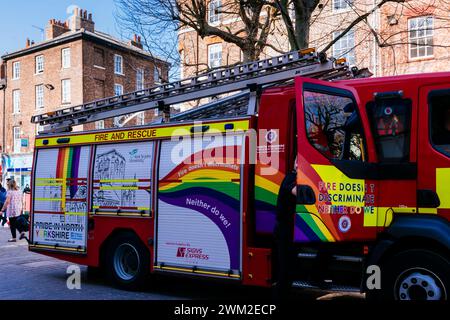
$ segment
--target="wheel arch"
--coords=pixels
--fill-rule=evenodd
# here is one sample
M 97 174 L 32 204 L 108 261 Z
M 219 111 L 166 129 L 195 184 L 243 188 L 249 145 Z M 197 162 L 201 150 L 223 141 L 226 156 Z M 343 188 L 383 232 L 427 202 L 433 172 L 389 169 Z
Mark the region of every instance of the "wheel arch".
M 367 268 L 372 265 L 381 265 L 388 259 L 397 253 L 403 251 L 410 249 L 426 249 L 441 255 L 445 258 L 450 259 L 450 227 L 450 223 L 441 217 L 428 215 L 420 216 L 402 216 L 396 217 L 392 224 L 384 232 L 380 234 L 376 242 L 370 251 L 368 256 L 365 261 L 363 268 L 362 287 L 365 291 L 365 285 L 368 275 L 366 272 Z
M 102 268 L 105 266 L 105 262 L 107 249 L 113 239 L 120 235 L 124 234 L 128 234 L 131 236 L 133 236 L 140 241 L 143 246 L 144 247 L 145 247 L 149 255 L 150 255 L 150 251 L 149 249 L 142 240 L 139 236 L 133 229 L 129 228 L 116 228 L 111 231 L 111 232 L 102 243 L 99 249 L 99 263 Z

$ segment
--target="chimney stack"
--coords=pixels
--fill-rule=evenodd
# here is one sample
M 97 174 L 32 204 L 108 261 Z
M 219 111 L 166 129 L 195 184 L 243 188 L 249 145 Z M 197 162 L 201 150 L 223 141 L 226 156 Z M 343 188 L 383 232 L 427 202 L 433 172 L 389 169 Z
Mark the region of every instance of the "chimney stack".
M 29 38 L 27 38 L 26 41 L 26 48 L 29 48 L 31 46 L 31 42 Z
M 71 17 L 67 20 L 67 24 L 70 30 L 74 32 L 79 30 L 82 29 L 92 32 L 96 31 L 95 30 L 95 24 L 92 17 L 92 13 L 88 13 L 88 11 L 87 10 L 75 8 Z
M 68 24 L 65 22 L 60 21 L 55 19 L 50 19 L 46 28 L 46 40 L 50 40 L 55 38 L 69 31 Z
M 132 40 L 130 40 L 128 44 L 132 46 L 136 47 L 140 49 L 143 49 L 143 45 L 141 41 L 141 37 L 136 34 L 134 34 L 134 36 Z

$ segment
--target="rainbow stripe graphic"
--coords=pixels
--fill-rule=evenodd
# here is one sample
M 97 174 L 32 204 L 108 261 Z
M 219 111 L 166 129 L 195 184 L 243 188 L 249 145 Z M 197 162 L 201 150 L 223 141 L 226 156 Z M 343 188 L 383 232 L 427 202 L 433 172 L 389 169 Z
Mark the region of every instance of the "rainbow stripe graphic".
M 221 231 L 226 241 L 230 258 L 230 267 L 234 270 L 239 269 L 240 255 L 240 166 L 237 162 L 236 158 L 225 159 L 224 163 L 214 163 L 214 158 L 203 157 L 200 164 L 192 163 L 182 163 L 178 165 L 159 181 L 159 200 L 171 205 L 191 209 L 209 218 Z M 210 204 L 226 217 L 229 225 L 225 225 L 223 220 L 221 220 L 220 215 L 211 214 L 206 208 L 190 206 L 187 202 L 188 198 Z M 240 155 L 240 148 L 237 148 L 235 155 Z M 180 173 L 185 173 L 181 176 L 180 177 Z
M 79 169 L 80 163 L 81 147 L 68 147 L 59 149 L 58 153 L 58 157 L 56 171 L 56 179 L 62 182 L 62 192 L 61 196 L 62 200 L 62 204 L 61 205 L 63 210 L 65 212 L 67 195 L 70 199 L 74 198 L 78 190 L 80 184 L 79 179 Z
M 276 212 L 277 200 L 279 189 L 284 177 L 284 173 L 278 172 L 277 174 L 269 176 L 255 175 L 255 201 L 256 223 L 256 229 L 258 233 L 272 234 L 276 223 Z M 339 239 L 339 234 L 334 227 L 331 215 L 319 215 L 316 205 L 308 206 L 298 205 L 296 209 L 295 226 L 294 234 L 296 242 L 333 242 Z M 320 178 L 313 168 L 310 165 L 309 168 L 304 168 L 307 172 L 301 176 L 312 177 L 319 182 Z M 313 186 L 318 185 L 311 182 L 313 181 L 308 181 L 303 183 Z

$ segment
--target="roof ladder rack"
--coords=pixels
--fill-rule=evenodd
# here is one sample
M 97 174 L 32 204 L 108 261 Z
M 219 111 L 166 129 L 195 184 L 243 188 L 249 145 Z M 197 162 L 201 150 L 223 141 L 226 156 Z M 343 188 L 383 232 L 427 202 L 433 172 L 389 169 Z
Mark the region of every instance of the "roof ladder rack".
M 139 112 L 152 109 L 163 109 L 167 113 L 172 105 L 216 95 L 245 90 L 250 90 L 251 96 L 248 112 L 251 116 L 256 112 L 257 94 L 262 86 L 291 80 L 298 76 L 329 79 L 343 77 L 349 77 L 351 73 L 344 59 L 328 59 L 325 54 L 318 53 L 313 49 L 305 49 L 284 54 L 280 56 L 220 69 L 197 76 L 156 86 L 146 89 L 75 106 L 61 109 L 43 114 L 33 116 L 31 122 L 45 127 L 39 134 L 70 132 L 72 127 L 105 119 Z

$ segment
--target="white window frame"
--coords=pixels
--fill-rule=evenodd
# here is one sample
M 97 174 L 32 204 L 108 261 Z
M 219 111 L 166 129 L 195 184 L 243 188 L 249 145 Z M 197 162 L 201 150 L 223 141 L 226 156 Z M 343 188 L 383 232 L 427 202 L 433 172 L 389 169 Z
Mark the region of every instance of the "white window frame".
M 222 43 L 215 43 L 217 44 L 212 44 L 208 46 L 208 67 L 211 68 L 216 68 L 221 66 L 222 64 Z M 215 58 L 214 56 L 212 60 L 212 55 L 217 55 L 216 54 L 221 56 L 219 57 Z M 218 63 L 213 63 L 214 61 L 213 59 L 219 60 L 218 61 Z
M 12 80 L 16 80 L 20 79 L 21 64 L 20 61 L 17 61 L 13 63 L 13 69 L 12 67 L 13 72 L 12 76 Z
M 332 54 L 334 58 L 338 58 L 345 57 L 350 66 L 356 64 L 355 45 L 355 32 L 352 30 L 350 30 L 332 46 Z M 342 31 L 333 32 L 333 40 L 342 33 Z M 346 46 L 344 47 L 342 42 L 345 42 Z M 336 48 L 339 44 L 340 48 Z
M 119 84 L 114 84 L 114 95 L 117 96 L 123 95 L 123 85 Z
M 21 110 L 21 91 L 17 89 L 12 91 L 13 109 L 13 114 L 20 114 Z
M 145 70 L 142 68 L 138 68 L 136 72 L 136 90 L 144 90 L 145 88 Z
M 434 39 L 434 16 L 428 15 L 408 19 L 408 59 L 413 60 L 428 58 L 433 57 L 434 55 L 433 43 Z M 419 55 L 420 51 L 423 48 L 425 51 L 425 55 Z M 416 50 L 416 57 L 412 57 L 412 50 Z M 421 28 L 418 27 L 419 21 L 423 21 L 423 24 Z M 415 32 L 417 36 L 411 38 L 411 33 Z M 411 27 L 414 21 L 416 26 L 415 28 Z M 418 41 L 422 41 L 426 44 L 418 44 Z M 423 32 L 422 36 L 417 35 L 421 32 Z M 432 21 L 429 26 L 428 21 Z M 431 53 L 427 54 L 430 49 Z M 413 46 L 417 46 L 414 49 Z M 431 42 L 431 45 L 428 44 Z
M 332 11 L 335 12 L 341 12 L 348 11 L 350 10 L 352 5 L 353 5 L 353 0 L 333 0 L 332 3 Z M 339 5 L 338 9 L 337 7 L 336 9 L 336 5 Z M 345 7 L 344 5 L 345 3 Z
M 184 75 L 185 69 L 184 71 L 185 57 L 184 50 L 181 50 L 180 53 L 180 79 L 184 79 Z
M 124 75 L 123 70 L 123 57 L 120 55 L 116 55 L 118 54 L 114 55 L 114 70 L 115 74 L 120 75 Z
M 21 127 L 19 126 L 14 126 L 13 129 L 13 152 L 16 153 L 20 153 L 21 151 Z
M 71 48 L 65 48 L 61 50 L 61 56 L 62 62 L 61 60 L 62 65 L 62 69 L 67 69 L 71 67 Z
M 144 111 L 137 113 L 136 117 L 136 121 L 137 125 L 144 125 L 145 123 L 145 111 Z
M 61 82 L 61 98 L 62 104 L 67 104 L 71 103 L 71 80 L 69 79 L 63 79 Z
M 35 74 L 42 74 L 44 72 L 45 66 L 45 60 L 44 55 L 39 55 L 35 57 Z
M 45 88 L 43 84 L 41 84 L 35 86 L 35 104 L 36 110 L 40 110 L 44 108 L 44 88 Z
M 153 74 L 154 84 L 160 84 L 161 82 L 161 71 L 158 66 L 154 65 Z
M 215 25 L 219 24 L 221 20 L 221 16 L 220 9 L 222 6 L 221 0 L 210 0 L 208 6 L 208 23 L 212 25 Z
M 96 130 L 100 130 L 105 128 L 105 121 L 103 120 L 98 120 L 100 121 L 96 121 L 95 124 L 95 128 Z

